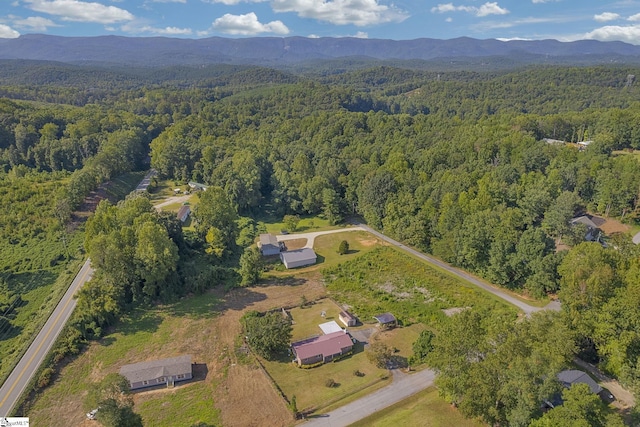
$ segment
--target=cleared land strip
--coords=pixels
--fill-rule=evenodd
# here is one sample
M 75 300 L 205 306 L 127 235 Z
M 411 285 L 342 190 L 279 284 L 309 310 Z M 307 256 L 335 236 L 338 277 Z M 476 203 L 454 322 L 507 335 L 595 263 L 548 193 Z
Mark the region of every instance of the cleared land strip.
M 28 349 L 0 389 L 0 416 L 9 416 L 11 412 L 33 376 L 60 334 L 76 305 L 75 293 L 90 279 L 93 273 L 89 258 L 87 260 L 55 309 Z
M 389 406 L 401 401 L 433 385 L 435 377 L 435 371 L 426 369 L 415 373 L 405 374 L 398 370 L 393 370 L 393 382 L 389 385 L 377 391 L 326 414 L 318 415 L 303 424 L 306 427 L 345 427 Z
M 322 235 L 332 234 L 345 232 L 356 231 L 369 231 L 364 228 L 360 226 L 355 226 L 353 227 L 343 228 L 332 230 L 313 232 L 282 235 L 276 235 L 278 242 L 285 241 L 307 238 L 307 243 L 305 244 L 305 248 L 313 248 L 314 244 L 315 238 Z
M 439 267 L 456 276 L 477 286 L 517 307 L 527 314 L 542 310 L 549 310 L 560 311 L 560 303 L 555 301 L 550 303 L 544 307 L 534 307 L 498 289 L 483 282 L 469 274 L 442 261 L 422 253 L 395 240 L 363 224 L 357 223 L 358 227 L 376 236 L 390 244 L 399 248 L 421 259 Z

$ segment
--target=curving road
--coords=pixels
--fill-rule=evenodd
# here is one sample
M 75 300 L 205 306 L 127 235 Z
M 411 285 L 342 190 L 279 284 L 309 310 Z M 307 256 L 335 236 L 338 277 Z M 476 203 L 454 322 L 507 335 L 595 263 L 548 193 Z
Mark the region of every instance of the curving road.
M 286 241 L 307 238 L 306 248 L 313 248 L 315 238 L 322 235 L 329 234 L 353 231 L 365 231 L 376 236 L 382 240 L 407 252 L 431 264 L 435 265 L 460 278 L 475 285 L 517 307 L 527 315 L 540 310 L 547 310 L 560 311 L 560 303 L 557 301 L 552 301 L 544 307 L 538 307 L 532 306 L 516 298 L 508 293 L 481 280 L 462 270 L 452 266 L 438 259 L 420 252 L 397 241 L 381 233 L 362 223 L 354 223 L 353 227 L 324 231 L 279 235 L 276 236 L 278 241 Z
M 547 310 L 560 311 L 560 303 L 556 301 L 552 301 L 544 307 L 538 307 L 532 306 L 495 287 L 484 282 L 464 271 L 454 267 L 438 259 L 422 253 L 395 240 L 383 234 L 378 232 L 370 227 L 360 223 L 355 223 L 358 227 L 376 236 L 390 244 L 399 248 L 427 262 L 437 266 L 456 276 L 481 288 L 517 307 L 528 315 L 534 312 L 542 310 Z
M 389 385 L 357 400 L 335 410 L 325 414 L 318 415 L 303 424 L 304 427 L 345 427 L 372 414 L 407 398 L 433 385 L 436 373 L 431 370 L 427 369 L 410 374 L 406 374 L 394 369 L 391 371 L 393 374 L 393 382 Z
M 11 412 L 33 376 L 60 334 L 76 305 L 75 293 L 90 279 L 93 273 L 89 258 L 83 266 L 41 330 L 0 389 L 0 417 L 10 416 Z

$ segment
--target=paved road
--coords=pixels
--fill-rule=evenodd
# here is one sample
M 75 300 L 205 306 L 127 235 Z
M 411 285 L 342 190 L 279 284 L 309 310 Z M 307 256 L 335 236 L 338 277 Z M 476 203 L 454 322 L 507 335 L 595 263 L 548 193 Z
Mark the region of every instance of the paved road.
M 421 259 L 439 267 L 485 290 L 517 307 L 527 314 L 542 310 L 549 310 L 560 311 L 560 303 L 556 301 L 551 302 L 546 306 L 542 308 L 532 306 L 495 287 L 484 282 L 464 271 L 454 267 L 440 260 L 420 252 L 412 248 L 408 247 L 397 241 L 363 224 L 356 224 L 360 228 L 401 249 Z
M 153 169 L 151 169 L 145 176 L 135 189 L 135 193 L 136 192 L 146 191 L 151 182 L 151 179 L 158 173 Z
M 320 415 L 310 419 L 302 425 L 305 427 L 345 427 L 393 404 L 401 401 L 433 385 L 435 376 L 435 372 L 427 369 L 410 374 L 403 373 L 398 370 L 393 370 L 393 382 L 389 385 L 375 392 L 370 394 L 329 413 Z
M 287 241 L 306 238 L 307 242 L 304 247 L 307 248 L 313 248 L 315 238 L 322 235 L 338 233 L 354 231 L 369 231 L 364 228 L 360 226 L 354 226 L 352 227 L 344 228 L 332 230 L 313 232 L 282 235 L 277 235 L 276 237 L 278 242 Z
M 76 292 L 84 283 L 90 279 L 93 273 L 89 260 L 87 260 L 63 297 L 33 342 L 0 389 L 0 417 L 9 416 L 16 403 L 64 327 L 76 305 L 76 301 L 73 297 Z

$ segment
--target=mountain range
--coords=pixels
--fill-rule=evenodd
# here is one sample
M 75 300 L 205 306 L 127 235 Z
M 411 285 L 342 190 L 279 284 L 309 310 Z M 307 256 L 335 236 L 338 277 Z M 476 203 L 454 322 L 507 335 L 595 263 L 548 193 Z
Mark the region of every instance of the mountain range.
M 0 59 L 20 59 L 54 61 L 75 64 L 103 64 L 144 66 L 199 65 L 213 64 L 292 65 L 317 60 L 334 60 L 344 58 L 355 58 L 388 61 L 443 61 L 464 58 L 512 57 L 526 63 L 621 63 L 640 63 L 640 46 L 619 42 L 604 42 L 592 40 L 565 42 L 554 40 L 525 41 L 521 40 L 503 41 L 493 39 L 481 40 L 466 37 L 446 40 L 431 39 L 395 40 L 348 38 L 263 37 L 234 39 L 217 37 L 198 39 L 105 36 L 95 37 L 67 37 L 33 34 L 27 34 L 14 39 L 0 39 Z

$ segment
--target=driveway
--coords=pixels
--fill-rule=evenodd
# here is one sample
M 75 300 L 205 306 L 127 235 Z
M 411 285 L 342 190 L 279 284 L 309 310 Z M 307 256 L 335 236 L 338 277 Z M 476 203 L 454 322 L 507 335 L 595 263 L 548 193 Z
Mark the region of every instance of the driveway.
M 331 234 L 354 231 L 369 231 L 360 226 L 352 226 L 352 227 L 323 231 L 305 233 L 301 233 L 282 235 L 277 235 L 276 237 L 278 242 L 284 242 L 292 240 L 301 239 L 307 239 L 307 242 L 304 247 L 307 248 L 313 248 L 315 238 L 322 235 Z
M 300 425 L 307 427 L 345 427 L 372 414 L 407 398 L 429 387 L 433 386 L 436 372 L 426 369 L 421 371 L 408 374 L 402 372 L 398 370 L 392 370 L 393 380 L 391 384 L 379 390 L 337 409 L 326 414 L 317 415 Z
M 163 207 L 174 204 L 179 203 L 183 203 L 189 200 L 191 196 L 192 195 L 183 195 L 181 196 L 172 196 L 167 198 L 162 202 L 155 205 L 154 206 L 155 210 L 161 211 Z

